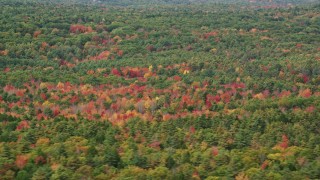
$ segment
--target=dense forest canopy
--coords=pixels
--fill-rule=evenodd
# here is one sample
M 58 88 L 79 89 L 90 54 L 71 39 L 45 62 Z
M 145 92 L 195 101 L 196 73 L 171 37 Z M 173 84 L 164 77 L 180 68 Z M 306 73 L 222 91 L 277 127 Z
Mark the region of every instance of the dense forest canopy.
M 189 1 L 80 1 L 1 0 L 0 5 L 0 106 L 0 179 L 189 179 L 320 179 L 320 5 L 315 1 L 281 0 L 265 1 L 221 1 L 217 0 Z
M 211 4 L 225 4 L 248 5 L 283 5 L 314 4 L 318 3 L 318 0 L 23 0 L 17 1 L 3 0 L 4 2 L 11 3 L 52 3 L 75 4 L 80 4 L 78 3 L 86 4 L 90 4 L 92 5 L 103 4 L 121 6 L 140 6 L 161 5 L 185 5 L 190 4 L 188 5 Z

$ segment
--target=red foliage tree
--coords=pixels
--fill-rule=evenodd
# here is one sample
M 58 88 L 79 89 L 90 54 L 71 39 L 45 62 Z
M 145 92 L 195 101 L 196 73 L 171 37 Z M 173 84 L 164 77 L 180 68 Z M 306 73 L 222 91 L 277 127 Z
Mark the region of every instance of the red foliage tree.
M 137 70 L 129 70 L 129 77 L 131 78 L 142 77 L 142 74 Z
M 316 109 L 316 108 L 313 104 L 312 106 L 308 106 L 305 110 L 306 112 L 311 113 L 315 111 Z
M 302 48 L 303 45 L 301 43 L 297 43 L 296 46 L 298 48 Z
M 160 147 L 161 143 L 159 141 L 156 141 L 152 142 L 150 145 L 149 143 L 149 147 L 156 149 L 160 149 Z
M 16 129 L 18 131 L 20 131 L 25 128 L 30 128 L 28 121 L 24 120 L 22 121 L 18 124 L 18 125 Z
M 118 105 L 114 103 L 112 104 L 111 105 L 111 109 L 114 111 L 118 111 L 119 109 L 119 105 Z
M 174 77 L 173 75 L 173 79 L 176 81 L 181 81 L 183 79 L 179 76 L 175 75 Z
M 110 52 L 106 50 L 106 51 L 101 52 L 95 59 L 97 60 L 108 59 L 108 58 L 110 54 Z
M 156 50 L 156 49 L 153 45 L 149 45 L 145 48 L 150 52 L 152 52 Z
M 5 73 L 9 72 L 10 70 L 9 66 L 8 68 L 7 66 L 4 70 Z
M 37 38 L 41 33 L 41 31 L 35 31 L 33 35 L 34 38 Z
M 72 33 L 80 33 L 93 32 L 92 28 L 90 27 L 91 26 L 87 27 L 83 25 L 77 24 L 72 25 L 70 26 L 70 30 L 68 30 Z
M 207 100 L 206 101 L 205 103 L 207 108 L 209 109 L 213 106 L 212 105 L 211 101 Z
M 213 156 L 217 156 L 219 153 L 219 152 L 218 148 L 214 146 L 213 148 L 212 146 L 212 154 Z
M 264 161 L 261 166 L 261 170 L 264 170 L 268 165 L 269 164 L 268 161 Z
M 309 89 L 304 89 L 306 90 L 302 90 L 299 92 L 299 96 L 306 98 L 309 98 L 312 94 L 311 90 Z
M 28 161 L 28 157 L 25 155 L 18 155 L 16 158 L 15 165 L 16 163 L 16 165 L 19 169 L 23 169 L 27 163 Z
M 194 134 L 195 132 L 196 131 L 194 126 L 191 126 L 189 130 L 191 134 Z
M 76 103 L 79 99 L 78 96 L 74 95 L 70 100 L 71 105 L 72 104 Z
M 281 147 L 285 149 L 287 148 L 289 144 L 289 140 L 287 136 L 286 135 L 282 135 L 282 142 L 278 145 Z
M 217 31 L 213 31 L 211 32 L 205 33 L 203 36 L 204 39 L 208 39 L 210 37 L 214 37 L 218 35 L 219 33 Z
M 16 94 L 18 97 L 23 97 L 25 92 L 25 90 L 18 90 L 17 89 Z
M 54 107 L 52 109 L 53 115 L 54 117 L 59 115 L 60 114 L 60 110 L 59 106 Z
M 118 69 L 114 68 L 111 70 L 111 74 L 118 76 L 121 76 L 121 74 Z
M 47 97 L 45 93 L 41 93 L 40 96 L 43 100 L 47 100 Z
M 35 164 L 39 165 L 40 164 L 45 164 L 46 163 L 46 159 L 42 156 L 37 156 L 35 159 Z
M 123 56 L 123 50 L 118 50 L 117 55 L 121 57 Z
M 37 113 L 37 120 L 42 120 L 44 118 L 44 114 L 43 113 L 39 113 L 38 115 Z
M 304 82 L 302 83 L 307 83 L 309 81 L 309 77 L 308 76 L 304 74 L 301 74 L 300 73 L 299 78 L 302 78 L 300 79 Z

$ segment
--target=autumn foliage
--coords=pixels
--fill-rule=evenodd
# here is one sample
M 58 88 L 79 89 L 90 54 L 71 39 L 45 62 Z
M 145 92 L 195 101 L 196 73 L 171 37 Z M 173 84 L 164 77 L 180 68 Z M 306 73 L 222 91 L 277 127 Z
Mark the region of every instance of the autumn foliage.
M 319 179 L 320 160 L 319 135 L 320 89 L 319 6 L 315 4 L 299 7 L 301 0 L 261 1 L 219 0 L 206 4 L 210 0 L 202 0 L 200 4 L 193 1 L 176 0 L 168 2 L 152 0 L 126 1 L 93 1 L 89 3 L 67 2 L 30 1 L 22 3 L 17 0 L 1 0 L 0 5 L 0 40 L 0 179 L 196 179 Z
M 72 33 L 89 33 L 93 32 L 93 31 L 92 27 L 88 26 L 86 26 L 78 24 L 74 24 L 70 26 L 70 30 L 68 30 Z

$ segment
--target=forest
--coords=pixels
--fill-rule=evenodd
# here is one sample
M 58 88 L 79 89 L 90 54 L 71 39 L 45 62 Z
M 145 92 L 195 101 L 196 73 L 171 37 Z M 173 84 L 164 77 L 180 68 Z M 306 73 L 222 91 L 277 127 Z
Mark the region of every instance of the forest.
M 245 180 L 254 179 L 283 180 L 320 179 L 320 3 L 314 0 L 276 0 L 272 1 L 208 0 L 198 1 L 166 0 L 128 0 L 118 1 L 112 0 L 98 1 L 0 0 L 0 31 L 0 180 L 44 180 L 89 179 L 106 180 L 201 179 L 208 180 L 228 179 Z

